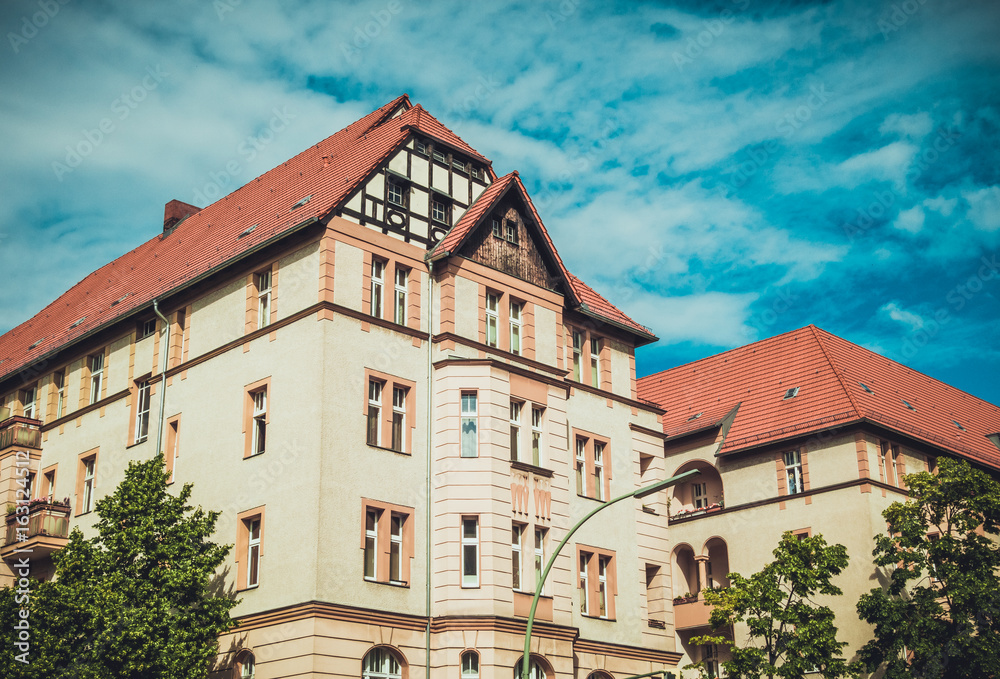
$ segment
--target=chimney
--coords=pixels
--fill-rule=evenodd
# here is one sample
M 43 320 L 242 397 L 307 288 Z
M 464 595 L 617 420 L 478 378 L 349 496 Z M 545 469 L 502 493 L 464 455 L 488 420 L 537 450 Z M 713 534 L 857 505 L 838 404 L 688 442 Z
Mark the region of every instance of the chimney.
M 169 231 L 181 221 L 187 217 L 200 211 L 200 208 L 175 199 L 167 203 L 165 207 L 163 229 L 165 233 Z

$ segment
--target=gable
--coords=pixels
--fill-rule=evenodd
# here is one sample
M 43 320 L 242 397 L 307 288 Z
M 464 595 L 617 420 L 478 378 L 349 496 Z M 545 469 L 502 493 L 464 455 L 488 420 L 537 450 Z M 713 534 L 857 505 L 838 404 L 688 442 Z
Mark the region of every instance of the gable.
M 538 228 L 534 223 L 524 203 L 516 192 L 511 191 L 485 215 L 476 229 L 468 238 L 461 248 L 459 254 L 479 263 L 541 287 L 556 291 L 561 275 L 557 268 L 549 265 L 543 251 Z

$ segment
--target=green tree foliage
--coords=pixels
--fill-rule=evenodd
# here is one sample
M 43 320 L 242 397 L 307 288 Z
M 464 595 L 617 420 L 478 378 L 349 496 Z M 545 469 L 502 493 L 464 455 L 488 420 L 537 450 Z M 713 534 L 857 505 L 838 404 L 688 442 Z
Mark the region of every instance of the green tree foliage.
M 838 641 L 833 612 L 829 607 L 818 605 L 813 599 L 817 594 L 831 596 L 843 593 L 830 581 L 847 567 L 849 560 L 845 546 L 828 545 L 821 535 L 800 539 L 786 531 L 773 553 L 774 560 L 748 579 L 735 572 L 729 575 L 730 587 L 703 590 L 705 601 L 714 606 L 710 619 L 714 631 L 731 629 L 735 623 L 744 623 L 748 627 L 749 637 L 745 646 L 740 646 L 726 635 L 709 635 L 693 638 L 693 644 L 718 644 L 730 647 L 732 659 L 722 664 L 733 679 L 798 678 L 811 671 L 818 671 L 824 679 L 831 679 L 858 675 L 857 668 L 843 660 L 842 649 L 847 643 Z
M 185 485 L 177 496 L 168 493 L 162 455 L 147 462 L 130 462 L 124 480 L 112 494 L 96 502 L 97 536 L 85 540 L 79 528 L 73 529 L 67 546 L 53 556 L 57 578 L 51 582 L 32 582 L 28 605 L 31 642 L 27 665 L 17 660 L 18 651 L 11 636 L 25 602 L 18 600 L 17 589 L 0 589 L 0 615 L 3 621 L 0 663 L 5 677 L 191 679 L 206 676 L 217 649 L 217 636 L 234 626 L 228 611 L 237 603 L 232 597 L 213 593 L 213 577 L 231 548 L 210 542 L 219 513 L 189 507 L 191 484 Z
M 1000 676 L 1000 550 L 996 541 L 1000 519 L 1000 484 L 988 474 L 974 469 L 966 462 L 942 459 L 938 476 L 925 472 L 905 476 L 912 500 L 894 503 L 883 512 L 890 534 L 876 536 L 875 563 L 888 573 L 885 586 L 862 596 L 857 606 L 860 617 L 875 626 L 874 639 L 862 648 L 859 655 L 870 671 L 884 665 L 886 679 L 915 678 L 981 679 Z

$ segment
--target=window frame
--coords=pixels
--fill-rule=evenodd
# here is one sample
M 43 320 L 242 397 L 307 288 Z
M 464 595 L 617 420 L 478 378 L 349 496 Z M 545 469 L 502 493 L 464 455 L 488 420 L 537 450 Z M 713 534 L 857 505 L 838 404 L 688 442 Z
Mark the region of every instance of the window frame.
M 253 407 L 251 425 L 251 446 L 250 455 L 251 457 L 264 454 L 266 451 L 266 437 L 268 410 L 268 396 L 267 389 L 263 388 L 252 392 Z
M 76 496 L 76 515 L 78 516 L 90 513 L 94 509 L 96 494 L 96 472 L 99 459 L 99 449 L 95 449 L 79 454 Z
M 260 565 L 262 530 L 262 521 L 260 516 L 255 516 L 245 520 L 247 535 L 247 564 L 245 589 L 253 589 L 259 587 L 260 581 Z M 256 537 L 254 532 L 256 527 Z
M 512 399 L 509 406 L 509 417 L 510 435 L 509 444 L 511 461 L 515 461 L 522 462 L 521 455 L 522 448 L 521 444 L 522 414 L 525 402 L 523 401 Z
M 397 265 L 394 271 L 393 315 L 393 321 L 398 325 L 407 325 L 408 307 L 408 300 L 409 270 L 404 267 Z M 402 282 L 399 281 L 402 274 Z
M 387 174 L 386 177 L 386 206 L 390 205 L 404 209 L 408 209 L 408 195 L 409 193 L 407 184 L 402 180 Z M 393 195 L 398 193 L 398 199 Z M 392 189 L 396 189 L 395 193 Z
M 362 679 L 402 679 L 405 666 L 400 654 L 393 648 L 386 646 L 376 646 L 367 652 L 362 660 Z M 371 668 L 377 660 L 382 660 L 381 667 Z
M 38 402 L 38 385 L 37 382 L 20 390 L 21 395 L 22 413 L 25 418 L 32 419 L 42 419 L 37 417 L 39 408 Z
M 589 339 L 591 374 L 591 387 L 600 388 L 600 367 L 601 339 L 596 337 L 590 337 Z
M 364 419 L 365 441 L 368 446 L 406 455 L 412 454 L 415 423 L 417 418 L 415 412 L 416 382 L 365 367 L 364 371 L 366 388 L 363 395 L 362 415 Z M 397 401 L 398 393 L 402 393 L 402 404 Z M 373 391 L 377 391 L 377 399 L 373 395 Z
M 234 551 L 236 562 L 236 590 L 240 592 L 260 587 L 262 559 L 264 550 L 266 527 L 265 506 L 261 505 L 238 513 L 236 519 L 237 534 Z M 258 521 L 258 536 L 254 543 L 257 548 L 256 555 L 255 572 L 250 562 L 253 552 L 251 548 L 251 528 L 254 521 Z M 252 572 L 256 573 L 256 584 L 248 585 Z
M 535 578 L 533 591 L 538 591 L 541 596 L 545 596 L 545 586 L 541 579 L 546 564 L 545 555 L 545 544 L 548 534 L 548 529 L 541 526 L 535 525 L 533 530 L 534 536 L 533 562 L 534 568 Z
M 532 403 L 531 406 L 531 440 L 532 464 L 537 467 L 541 467 L 544 463 L 544 419 L 545 407 Z
M 243 421 L 244 443 L 244 459 L 255 458 L 266 452 L 267 438 L 273 406 L 273 395 L 271 387 L 271 376 L 244 386 L 244 408 Z M 258 412 L 259 404 L 255 394 L 264 392 L 263 413 Z M 263 424 L 263 435 L 261 438 L 259 428 Z M 263 439 L 263 446 L 257 447 L 261 442 L 259 438 Z
M 368 377 L 368 398 L 366 430 L 367 430 L 366 437 L 367 444 L 371 446 L 381 447 L 382 397 L 384 391 L 385 381 L 372 377 Z
M 512 522 L 511 540 L 512 560 L 511 570 L 512 574 L 512 589 L 516 592 L 524 592 L 523 546 L 523 541 L 526 525 L 522 523 Z
M 577 544 L 578 586 L 582 590 L 580 611 L 582 616 L 609 621 L 616 621 L 617 573 L 616 553 L 612 550 Z M 602 604 L 605 612 L 601 613 Z
M 269 267 L 254 274 L 254 286 L 256 299 L 257 317 L 257 329 L 261 329 L 271 324 L 271 320 L 273 285 L 273 270 Z
M 414 556 L 414 508 L 362 497 L 360 532 L 360 549 L 362 553 L 361 575 L 364 582 L 402 587 L 410 587 L 411 563 Z M 373 527 L 369 529 L 369 517 L 374 517 Z
M 89 397 L 89 404 L 96 404 L 100 399 L 104 384 L 105 354 L 103 350 L 101 352 L 89 355 L 87 359 L 90 392 Z
M 370 282 L 369 315 L 382 320 L 384 307 L 385 273 L 389 263 L 386 260 L 372 256 L 369 272 Z
M 487 289 L 486 293 L 484 306 L 485 326 L 485 344 L 490 347 L 499 348 L 500 305 L 502 294 Z
M 135 394 L 136 400 L 135 418 L 133 424 L 133 436 L 132 445 L 144 442 L 148 439 L 150 412 L 150 405 L 152 393 L 150 378 L 135 381 L 136 390 Z
M 523 339 L 522 335 L 523 319 L 523 314 L 525 303 L 517 300 L 511 299 L 509 302 L 509 316 L 508 314 L 510 352 L 518 356 L 522 355 L 523 349 Z
M 61 419 L 66 413 L 65 409 L 66 383 L 66 368 L 53 372 L 52 381 L 56 391 L 56 406 L 54 415 L 54 419 Z
M 460 675 L 461 679 L 480 679 L 480 658 L 478 652 L 471 650 L 464 650 L 460 656 Z M 466 660 L 470 658 L 471 662 L 467 663 Z
M 480 523 L 478 515 L 462 515 L 459 526 L 460 534 L 461 558 L 460 563 L 461 585 L 462 589 L 480 587 Z M 468 537 L 466 528 L 470 525 L 474 527 L 474 535 Z M 469 573 L 471 565 L 473 572 Z
M 800 449 L 796 449 L 788 451 L 783 451 L 783 458 L 786 480 L 786 491 L 787 495 L 796 495 L 804 492 L 803 471 L 802 457 Z
M 462 390 L 460 396 L 460 458 L 478 458 L 479 429 L 478 424 L 478 390 Z M 472 429 L 471 433 L 467 436 L 466 425 L 471 423 Z M 471 397 L 471 410 L 467 408 Z
M 571 432 L 574 444 L 578 496 L 603 502 L 612 497 L 611 488 L 611 480 L 613 476 L 613 462 L 611 440 L 607 437 L 583 430 L 573 428 Z M 583 492 L 579 492 L 582 484 Z

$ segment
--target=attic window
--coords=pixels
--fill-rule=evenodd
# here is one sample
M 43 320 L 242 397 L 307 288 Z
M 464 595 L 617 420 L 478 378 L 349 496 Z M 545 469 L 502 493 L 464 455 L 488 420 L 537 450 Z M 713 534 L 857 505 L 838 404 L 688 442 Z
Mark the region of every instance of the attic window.
M 493 236 L 499 238 L 503 238 L 502 224 L 501 220 L 497 218 L 492 218 L 492 230 Z
M 37 347 L 43 342 L 44 338 L 44 337 L 39 339 L 31 345 L 28 349 L 29 351 Z
M 517 222 L 512 219 L 505 219 L 505 240 L 514 245 L 518 245 L 518 235 Z
M 432 209 L 431 211 L 433 220 L 441 223 L 450 224 L 451 205 L 440 200 L 434 199 L 432 202 Z
M 470 169 L 471 176 L 474 178 L 480 179 L 484 178 L 484 172 L 479 168 L 473 165 Z
M 438 161 L 444 163 L 446 162 L 446 157 L 441 151 L 433 150 L 433 158 Z
M 995 433 L 991 434 L 988 434 L 987 437 L 999 450 L 1000 448 L 1000 433 Z
M 967 430 L 962 424 L 957 421 L 953 419 L 951 420 L 960 431 L 966 432 Z
M 465 170 L 465 163 L 461 161 L 453 159 L 453 166 L 456 170 L 463 171 Z
M 783 400 L 791 399 L 797 395 L 799 391 L 799 387 L 795 387 L 787 390 L 784 395 Z
M 427 148 L 425 144 L 420 141 L 415 141 L 415 150 L 419 153 L 423 155 L 427 155 Z
M 83 323 L 86 317 L 86 316 L 80 318 L 75 321 L 70 325 L 70 329 L 78 327 L 79 325 Z M 118 302 L 114 302 L 116 303 L 112 303 L 113 305 Z
M 904 399 L 901 399 L 902 403 L 906 406 L 905 407 L 912 411 L 916 411 L 916 409 L 914 406 Z
M 247 228 L 237 236 L 237 239 L 240 239 L 250 234 L 257 228 L 258 224 L 253 224 Z
M 702 412 L 699 412 L 689 417 L 687 421 L 692 421 L 699 418 L 702 414 Z
M 874 395 L 875 392 L 865 384 L 860 382 L 858 384 L 868 393 Z
M 303 206 L 307 204 L 311 199 L 313 195 L 310 195 L 300 200 L 291 207 L 291 210 L 294 210 Z

